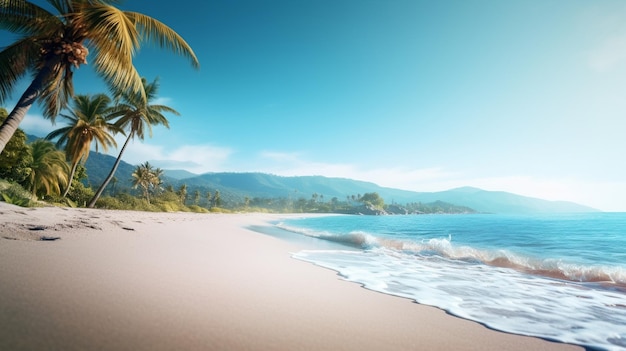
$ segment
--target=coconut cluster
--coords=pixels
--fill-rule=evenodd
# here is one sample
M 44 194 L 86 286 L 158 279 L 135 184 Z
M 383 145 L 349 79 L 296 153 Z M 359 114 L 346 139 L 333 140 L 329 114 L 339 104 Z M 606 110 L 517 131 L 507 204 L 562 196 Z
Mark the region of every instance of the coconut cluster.
M 80 43 L 74 42 L 69 42 L 58 38 L 45 45 L 42 47 L 41 51 L 44 56 L 52 54 L 55 55 L 62 55 L 65 60 L 74 66 L 78 68 L 82 64 L 86 64 L 87 62 L 86 58 L 88 54 L 88 49 Z

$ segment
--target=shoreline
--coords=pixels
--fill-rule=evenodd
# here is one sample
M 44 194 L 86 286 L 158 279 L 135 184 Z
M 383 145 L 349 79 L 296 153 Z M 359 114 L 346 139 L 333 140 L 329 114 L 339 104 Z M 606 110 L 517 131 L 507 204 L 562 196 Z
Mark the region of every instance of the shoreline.
M 290 257 L 307 243 L 291 242 L 251 230 L 252 226 L 270 226 L 270 221 L 308 216 L 304 214 L 222 214 L 160 213 L 58 208 L 20 208 L 0 202 L 0 349 L 21 350 L 61 349 L 66 350 L 349 350 L 583 350 L 582 347 L 496 331 L 477 323 L 453 316 L 438 308 L 417 304 L 411 300 L 368 290 L 358 284 L 342 281 L 336 272 Z M 42 236 L 61 239 L 50 241 L 36 241 Z

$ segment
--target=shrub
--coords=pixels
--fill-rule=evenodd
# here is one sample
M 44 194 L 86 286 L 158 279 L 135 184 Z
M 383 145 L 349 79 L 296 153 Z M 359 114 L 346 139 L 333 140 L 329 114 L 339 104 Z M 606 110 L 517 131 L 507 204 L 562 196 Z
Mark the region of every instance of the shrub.
M 35 206 L 36 202 L 37 201 L 33 201 L 32 194 L 19 185 L 17 184 L 7 182 L 3 182 L 0 186 L 1 186 L 0 195 L 3 201 L 12 204 L 23 207 L 30 207 Z
M 113 209 L 122 210 L 122 204 L 120 200 L 116 198 L 109 196 L 102 196 L 104 197 L 100 197 L 96 203 L 95 207 L 105 209 Z
M 190 205 L 188 207 L 191 212 L 200 213 L 208 213 L 209 211 L 208 209 L 201 207 L 197 205 Z
M 93 197 L 95 193 L 91 187 L 86 187 L 80 182 L 75 182 L 67 195 L 67 198 L 82 207 L 85 207 L 87 202 Z

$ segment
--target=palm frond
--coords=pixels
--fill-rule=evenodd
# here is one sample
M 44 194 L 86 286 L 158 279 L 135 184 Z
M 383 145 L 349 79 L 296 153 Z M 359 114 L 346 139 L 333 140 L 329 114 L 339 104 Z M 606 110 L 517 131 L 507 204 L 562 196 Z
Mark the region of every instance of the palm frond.
M 82 7 L 79 19 L 85 26 L 89 33 L 87 45 L 91 47 L 95 53 L 94 68 L 99 75 L 109 84 L 112 92 L 125 89 L 130 89 L 138 92 L 142 90 L 141 79 L 132 62 L 132 58 L 139 45 L 140 38 L 135 26 L 123 12 L 115 7 L 102 4 Z
M 47 139 L 59 138 L 56 145 L 63 145 L 70 161 L 74 165 L 80 162 L 86 162 L 92 144 L 95 144 L 97 151 L 100 146 L 106 152 L 110 146 L 117 146 L 113 133 L 121 132 L 120 128 L 109 122 L 110 119 L 109 114 L 112 110 L 110 106 L 111 100 L 106 94 L 98 94 L 94 95 L 78 95 L 74 97 L 69 114 L 61 114 L 61 116 L 69 122 L 66 127 L 58 129 L 48 134 Z
M 22 0 L 0 0 L 0 29 L 7 30 L 14 33 L 32 36 L 47 32 L 61 27 L 62 23 L 60 19 L 44 9 L 30 2 Z
M 68 137 L 68 133 L 70 132 L 71 128 L 71 127 L 67 126 L 69 127 L 65 127 L 57 129 L 49 133 L 45 138 L 47 140 L 52 140 L 57 139 L 55 143 L 55 144 L 58 148 L 62 148 L 66 145 Z
M 139 33 L 136 29 L 134 23 L 126 16 L 124 12 L 112 6 L 104 5 L 93 5 L 82 8 L 79 14 L 77 20 L 87 27 L 87 31 L 90 32 L 89 39 L 94 41 L 98 50 L 105 52 L 115 52 L 121 57 L 125 59 L 131 59 L 140 43 L 140 38 Z
M 74 12 L 73 10 L 72 1 L 70 0 L 47 0 L 47 2 L 51 4 L 59 13 L 64 14 L 68 14 Z
M 37 59 L 39 51 L 37 45 L 30 39 L 26 38 L 17 41 L 0 51 L 0 76 L 0 104 L 9 97 L 17 82 L 22 78 Z
M 171 113 L 177 116 L 180 116 L 180 113 L 176 110 L 168 106 L 162 105 L 150 105 L 150 109 L 154 111 L 155 112 L 162 113 L 164 112 Z
M 94 68 L 98 75 L 104 79 L 109 86 L 111 93 L 125 89 L 140 92 L 142 88 L 140 75 L 132 64 L 132 60 L 123 60 L 114 52 L 102 52 L 102 51 L 97 54 L 95 61 L 93 61 Z
M 182 37 L 169 27 L 161 22 L 151 17 L 139 13 L 126 11 L 125 14 L 135 25 L 139 33 L 141 33 L 146 40 L 158 45 L 159 47 L 168 49 L 191 60 L 191 63 L 194 68 L 199 68 L 199 62 L 195 54 L 192 49 Z
M 34 194 L 48 195 L 52 193 L 60 194 L 61 189 L 60 186 L 68 184 L 68 174 L 69 168 L 65 160 L 65 154 L 55 148 L 53 144 L 47 141 L 37 140 L 31 144 L 33 159 L 31 167 L 31 173 L 29 177 L 29 187 Z
M 43 114 L 54 122 L 56 117 L 61 109 L 65 108 L 67 105 L 69 96 L 73 95 L 73 92 L 66 92 L 64 83 L 65 77 L 65 68 L 60 64 L 56 64 L 53 69 L 40 95 L 40 104 L 43 108 Z

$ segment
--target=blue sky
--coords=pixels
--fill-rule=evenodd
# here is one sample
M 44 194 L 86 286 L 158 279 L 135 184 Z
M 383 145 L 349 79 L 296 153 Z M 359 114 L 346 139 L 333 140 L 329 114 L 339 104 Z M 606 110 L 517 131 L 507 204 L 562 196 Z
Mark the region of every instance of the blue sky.
M 131 144 L 124 159 L 134 164 L 148 160 L 164 169 L 185 169 L 196 173 L 230 171 L 244 172 L 259 171 L 282 175 L 321 175 L 371 181 L 383 186 L 419 191 L 438 191 L 466 185 L 553 200 L 570 200 L 608 211 L 626 211 L 626 39 L 626 2 L 606 0 L 470 0 L 448 1 L 390 0 L 178 0 L 175 7 L 167 3 L 126 0 L 121 7 L 151 15 L 173 28 L 189 42 L 200 60 L 201 70 L 194 70 L 185 59 L 151 47 L 143 47 L 134 64 L 146 79 L 160 78 L 160 100 L 182 113 L 180 117 L 170 116 L 171 129 L 155 128 L 153 138 Z M 77 93 L 95 93 L 107 91 L 86 65 L 75 74 Z M 26 131 L 41 135 L 53 129 L 49 121 L 42 120 L 34 107 L 22 125 Z M 9 38 L 2 33 L 0 47 Z M 11 110 L 14 100 L 4 106 Z

